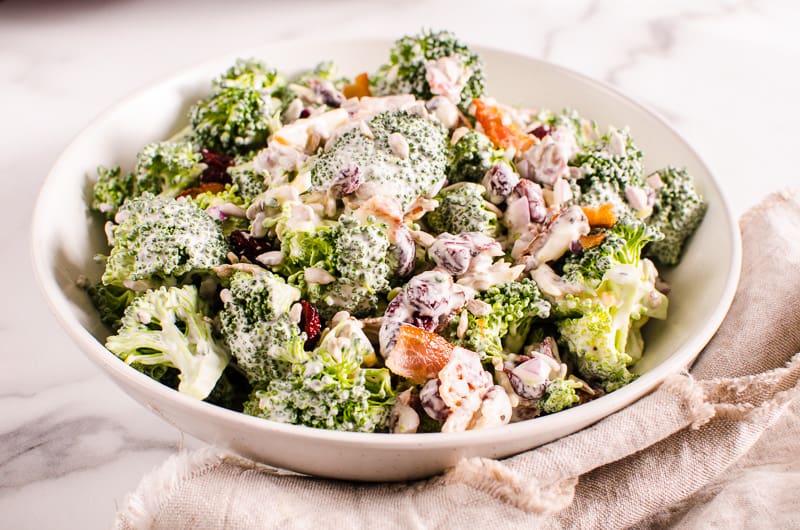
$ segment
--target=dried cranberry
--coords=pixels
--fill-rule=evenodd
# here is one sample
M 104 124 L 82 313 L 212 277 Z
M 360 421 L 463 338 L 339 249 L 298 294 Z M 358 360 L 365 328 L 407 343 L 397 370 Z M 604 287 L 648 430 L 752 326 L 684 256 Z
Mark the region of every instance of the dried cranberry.
M 416 252 L 415 244 L 409 230 L 405 225 L 401 225 L 395 233 L 395 241 L 390 247 L 390 251 L 396 263 L 394 272 L 397 277 L 406 277 L 413 271 Z
M 232 182 L 230 175 L 229 176 L 226 169 L 234 164 L 233 159 L 224 154 L 214 152 L 203 148 L 200 152 L 207 167 L 200 176 L 200 182 L 204 183 L 219 182 L 217 183 L 227 184 Z
M 338 171 L 331 184 L 330 188 L 335 197 L 340 198 L 353 193 L 359 188 L 363 181 L 363 175 L 358 165 L 352 164 L 344 167 Z
M 238 256 L 245 256 L 252 262 L 256 263 L 256 258 L 260 255 L 271 250 L 271 246 L 269 242 L 266 238 L 258 238 L 254 237 L 246 230 L 236 229 L 228 237 L 228 242 L 234 253 Z
M 299 115 L 299 118 L 304 119 L 304 118 L 308 118 L 311 114 L 311 113 L 310 109 L 306 108 L 303 108 Z
M 525 399 L 539 399 L 543 397 L 548 383 L 548 379 L 543 379 L 533 386 L 523 381 L 516 373 L 511 370 L 504 370 L 515 393 Z
M 514 189 L 514 193 L 527 199 L 529 206 L 529 214 L 531 221 L 538 223 L 542 223 L 546 220 L 548 211 L 543 197 L 541 188 L 538 184 L 526 179 L 521 179 Z
M 305 349 L 309 350 L 315 347 L 320 335 L 322 328 L 322 321 L 318 311 L 314 305 L 307 301 L 301 300 L 300 302 L 302 309 L 299 325 L 302 331 L 306 333 L 307 339 L 305 343 Z
M 415 314 L 411 318 L 411 324 L 415 326 L 426 330 L 427 331 L 434 331 L 438 324 L 438 320 L 435 320 L 433 317 Z
M 536 350 L 540 353 L 554 359 L 556 358 L 554 354 L 554 348 L 557 348 L 555 342 L 553 338 L 548 336 L 537 346 Z
M 339 108 L 345 100 L 345 98 L 342 93 L 337 90 L 331 82 L 323 80 L 311 80 L 309 84 L 311 89 L 318 95 L 319 95 L 323 102 L 327 105 L 334 108 Z
M 451 236 L 448 234 L 441 234 L 428 249 L 428 255 L 437 265 L 444 268 L 449 274 L 456 275 L 465 273 L 468 269 L 471 262 L 471 258 L 475 255 L 467 242 L 462 240 L 459 236 Z
M 489 194 L 489 199 L 495 204 L 501 204 L 513 191 L 519 182 L 519 175 L 515 173 L 509 165 L 505 163 L 497 163 L 490 168 L 485 175 L 482 183 Z
M 431 379 L 424 385 L 420 391 L 419 399 L 424 411 L 433 419 L 437 421 L 445 421 L 448 417 L 450 413 L 449 407 L 445 403 L 441 397 L 439 391 L 440 381 L 437 379 Z
M 533 129 L 530 133 L 537 137 L 539 140 L 551 134 L 552 132 L 552 127 L 546 124 L 543 124 Z

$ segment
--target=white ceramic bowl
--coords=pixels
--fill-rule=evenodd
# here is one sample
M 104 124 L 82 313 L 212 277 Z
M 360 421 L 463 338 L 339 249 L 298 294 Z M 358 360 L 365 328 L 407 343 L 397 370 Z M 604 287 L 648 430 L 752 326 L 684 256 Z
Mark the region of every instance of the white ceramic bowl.
M 607 86 L 556 66 L 515 54 L 486 49 L 478 49 L 486 65 L 489 92 L 503 102 L 556 109 L 572 107 L 601 125 L 629 126 L 650 170 L 671 164 L 687 166 L 710 205 L 705 220 L 691 241 L 680 267 L 664 273 L 672 286 L 669 320 L 649 323 L 645 330 L 646 353 L 636 370 L 643 375 L 625 388 L 583 405 L 560 413 L 495 429 L 449 434 L 390 435 L 336 432 L 271 422 L 197 401 L 159 384 L 126 365 L 102 346 L 107 332 L 85 294 L 74 282 L 81 273 L 95 279 L 102 273 L 92 257 L 106 248 L 101 223 L 87 211 L 91 195 L 91 178 L 98 164 L 132 167 L 136 152 L 146 143 L 166 138 L 184 125 L 188 107 L 207 92 L 211 78 L 228 67 L 237 56 L 256 56 L 288 72 L 311 67 L 324 58 L 333 60 L 349 75 L 372 70 L 387 58 L 390 41 L 328 42 L 302 42 L 272 44 L 214 60 L 130 96 L 101 115 L 68 146 L 46 179 L 34 213 L 33 254 L 39 282 L 58 319 L 80 348 L 127 393 L 177 428 L 208 442 L 261 462 L 319 476 L 372 481 L 410 479 L 432 475 L 469 456 L 506 457 L 575 432 L 624 407 L 654 389 L 668 375 L 689 365 L 718 328 L 732 301 L 740 269 L 740 243 L 737 226 L 711 173 L 690 146 L 658 116 Z

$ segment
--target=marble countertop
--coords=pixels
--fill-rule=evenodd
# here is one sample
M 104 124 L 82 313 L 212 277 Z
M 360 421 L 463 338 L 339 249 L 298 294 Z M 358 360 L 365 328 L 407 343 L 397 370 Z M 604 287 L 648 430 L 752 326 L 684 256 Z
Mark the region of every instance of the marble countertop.
M 800 61 L 800 6 L 790 1 L 688 1 L 669 2 L 615 1 L 532 2 L 496 0 L 486 4 L 461 1 L 333 1 L 169 2 L 117 0 L 31 2 L 0 0 L 0 153 L 3 201 L 12 209 L 0 238 L 5 257 L 0 267 L 8 281 L 0 311 L 0 474 L 0 528 L 108 528 L 116 507 L 143 475 L 181 447 L 199 445 L 136 404 L 89 362 L 61 330 L 37 289 L 28 256 L 31 210 L 43 178 L 69 140 L 106 107 L 133 90 L 207 58 L 275 40 L 308 36 L 384 37 L 416 32 L 420 27 L 449 28 L 470 42 L 526 53 L 604 80 L 658 111 L 694 145 L 718 177 L 737 216 L 766 194 L 800 182 L 779 153 L 793 153 L 797 144 L 793 120 L 799 117 L 800 76 L 795 70 Z

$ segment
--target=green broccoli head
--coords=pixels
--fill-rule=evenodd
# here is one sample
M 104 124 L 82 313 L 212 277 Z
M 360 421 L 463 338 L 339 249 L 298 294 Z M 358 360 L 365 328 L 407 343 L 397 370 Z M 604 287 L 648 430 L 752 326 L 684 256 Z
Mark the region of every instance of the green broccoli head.
M 228 70 L 213 80 L 212 85 L 216 93 L 229 88 L 255 90 L 268 95 L 283 88 L 287 83 L 278 70 L 270 67 L 261 60 L 253 58 L 245 59 L 239 58 Z
M 190 201 L 146 194 L 130 199 L 122 205 L 115 218 L 118 224 L 112 225 L 110 241 L 112 246 L 102 278 L 103 284 L 123 286 L 137 290 L 163 283 L 173 283 L 188 274 L 208 272 L 214 267 L 224 263 L 229 249 L 220 225 Z
M 137 163 L 134 171 L 135 181 L 134 195 L 140 195 L 146 192 L 172 197 L 176 196 L 185 189 L 197 184 L 200 176 L 206 168 L 201 155 L 190 142 L 183 141 L 177 142 L 166 141 L 148 144 L 137 154 Z
M 266 183 L 267 173 L 259 168 L 256 164 L 255 157 L 240 157 L 233 166 L 227 167 L 227 172 L 236 188 L 236 192 L 244 201 L 244 203 L 249 204 L 266 189 Z
M 332 274 L 336 273 L 336 263 L 334 258 L 335 234 L 331 226 L 321 226 L 311 230 L 285 230 L 281 232 L 281 250 L 283 257 L 281 264 L 278 268 L 279 272 L 289 277 L 303 272 L 305 268 L 312 267 L 322 269 Z
M 116 331 L 121 325 L 121 320 L 127 307 L 133 300 L 137 294 L 136 292 L 117 285 L 104 285 L 101 281 L 88 287 L 87 294 L 100 315 L 101 321 Z
M 108 220 L 112 219 L 126 198 L 138 196 L 146 192 L 169 197 L 175 197 L 182 191 L 197 184 L 200 176 L 206 168 L 202 156 L 189 141 L 166 141 L 147 144 L 137 155 L 137 163 L 133 172 L 123 174 L 118 166 L 107 168 L 102 166 L 98 167 L 98 178 L 94 186 L 92 208 L 104 214 Z
M 268 134 L 280 124 L 277 116 L 283 106 L 278 96 L 286 86 L 286 81 L 277 70 L 256 59 L 238 59 L 234 65 L 221 75 L 214 79 L 212 93 L 208 98 L 198 101 L 191 109 L 189 115 L 193 140 L 201 146 L 213 151 L 224 153 L 230 156 L 246 154 L 257 148 L 265 146 Z
M 576 308 L 581 314 L 555 322 L 561 337 L 561 342 L 566 346 L 582 376 L 599 383 L 607 391 L 612 391 L 625 385 L 635 378 L 627 369 L 641 354 L 641 344 L 635 336 L 648 317 L 665 318 L 668 304 L 666 297 L 655 289 L 655 273 L 644 259 L 638 266 L 627 264 L 617 265 L 606 272 L 594 298 L 586 301 Z M 630 340 L 632 328 L 634 331 L 634 340 Z
M 672 167 L 668 167 L 657 172 L 662 185 L 657 189 L 655 203 L 652 214 L 648 222 L 665 234 L 663 240 L 653 242 L 646 248 L 646 254 L 656 259 L 661 263 L 667 265 L 676 265 L 680 260 L 685 242 L 696 230 L 703 218 L 707 209 L 707 204 L 697 191 L 690 176 L 685 169 L 679 169 Z
M 569 408 L 580 402 L 580 398 L 577 393 L 577 389 L 581 388 L 582 384 L 577 381 L 565 378 L 557 378 L 550 381 L 547 385 L 544 396 L 540 401 L 539 407 L 543 413 L 550 414 Z
M 341 278 L 346 278 L 374 293 L 388 293 L 391 270 L 388 259 L 388 253 L 390 245 L 388 234 L 388 227 L 383 223 L 372 221 L 361 223 L 351 216 L 341 216 L 335 231 L 335 241 L 334 254 L 336 261 L 336 268 Z
M 479 57 L 465 45 L 458 41 L 453 33 L 446 31 L 424 31 L 417 35 L 403 37 L 397 40 L 391 50 L 388 63 L 379 68 L 372 81 L 376 95 L 383 95 L 411 93 L 421 99 L 430 99 L 435 95 L 431 88 L 428 77 L 428 63 L 439 59 L 454 58 L 464 70 L 465 81 L 460 93 L 459 105 L 464 112 L 469 107 L 473 99 L 483 96 L 485 82 L 483 72 L 483 65 Z
M 583 206 L 596 206 L 607 203 L 612 203 L 618 216 L 637 214 L 628 202 L 625 191 L 630 187 L 644 189 L 646 185 L 643 175 L 642 152 L 635 146 L 628 132 L 611 130 L 593 143 L 585 150 L 578 153 L 569 165 L 582 169 L 582 175 L 576 182 L 579 188 L 577 203 Z
M 264 389 L 256 390 L 244 407 L 245 413 L 275 421 L 304 425 L 311 427 L 358 432 L 372 432 L 385 429 L 394 398 L 389 371 L 385 368 L 364 369 L 360 367 L 366 355 L 374 355 L 374 350 L 357 321 L 345 317 L 322 336 L 320 343 L 306 361 L 293 364 L 290 372 L 282 379 L 271 381 Z
M 563 276 L 569 282 L 588 286 L 594 289 L 601 282 L 606 272 L 615 266 L 622 264 L 639 265 L 642 252 L 646 245 L 655 241 L 659 241 L 663 236 L 658 230 L 631 216 L 627 216 L 618 220 L 611 229 L 600 229 L 600 233 L 604 234 L 604 239 L 599 245 L 585 250 L 579 254 L 568 254 L 564 261 L 563 270 Z
M 455 343 L 481 354 L 482 358 L 499 355 L 504 352 L 515 353 L 521 352 L 534 323 L 548 318 L 550 314 L 550 303 L 544 299 L 536 283 L 527 277 L 517 282 L 510 282 L 490 287 L 487 291 L 479 292 L 476 298 L 490 306 L 491 310 L 487 315 L 478 317 L 469 312 L 467 329 L 463 339 L 454 339 Z M 454 319 L 450 325 L 450 335 L 454 337 L 458 319 Z
M 230 286 L 220 294 L 224 305 L 219 315 L 222 334 L 232 354 L 250 382 L 255 386 L 283 376 L 289 371 L 291 363 L 305 359 L 304 344 L 307 337 L 289 317 L 289 308 L 301 298 L 299 290 L 289 285 L 280 277 L 265 271 L 255 275 L 239 271 L 230 278 Z
M 393 274 L 387 225 L 369 220 L 363 223 L 348 215 L 342 215 L 337 224 L 331 227 L 321 227 L 311 232 L 293 231 L 283 231 L 281 247 L 284 257 L 281 267 L 283 271 L 294 274 L 293 280 L 300 284 L 309 300 L 315 304 L 324 318 L 329 318 L 339 311 L 346 311 L 357 316 L 366 316 L 376 311 L 383 296 L 391 289 L 390 280 Z M 334 280 L 326 283 L 316 283 L 306 280 L 300 272 L 309 267 L 325 270 Z
M 219 90 L 206 99 L 196 103 L 190 111 L 191 125 L 195 141 L 205 148 L 232 156 L 245 153 L 264 146 L 272 126 L 272 116 L 279 110 L 271 98 L 262 94 L 259 90 L 250 88 L 227 87 Z
M 599 303 L 579 317 L 562 320 L 556 323 L 562 341 L 574 359 L 579 373 L 585 378 L 599 382 L 607 392 L 613 391 L 631 382 L 636 377 L 629 372 L 628 367 L 633 361 L 623 348 L 618 348 L 617 331 L 626 336 L 629 324 L 626 322 L 621 330 L 614 327 L 614 319 L 608 308 Z
M 93 196 L 91 206 L 92 209 L 101 213 L 110 221 L 114 216 L 126 198 L 132 195 L 134 191 L 135 179 L 133 173 L 123 173 L 118 165 L 110 168 L 100 165 L 97 169 L 97 179 L 93 188 Z
M 148 291 L 134 299 L 126 309 L 118 332 L 107 339 L 106 347 L 128 364 L 156 378 L 167 375 L 168 369 L 173 368 L 179 372 L 178 391 L 199 399 L 204 399 L 209 396 L 229 362 L 229 357 L 223 345 L 214 338 L 211 325 L 206 321 L 208 310 L 198 295 L 196 287 L 189 285 L 182 287 L 164 287 Z
M 464 181 L 480 183 L 489 169 L 491 169 L 495 148 L 491 141 L 483 133 L 471 130 L 459 138 L 455 144 L 449 147 L 448 182 L 453 183 Z
M 440 189 L 446 178 L 447 150 L 446 146 L 447 138 L 445 131 L 433 122 L 405 111 L 388 111 L 377 115 L 367 122 L 372 137 L 367 136 L 361 128 L 356 127 L 342 134 L 330 148 L 319 155 L 313 162 L 311 168 L 311 181 L 313 190 L 328 190 L 344 172 L 358 173 L 362 186 L 355 192 L 370 195 L 387 195 L 396 197 L 404 210 L 419 196 L 432 196 Z
M 455 185 L 444 188 L 436 198 L 439 203 L 438 207 L 427 214 L 424 218 L 429 228 L 436 234 L 445 233 L 458 234 L 466 232 L 479 232 L 495 238 L 499 233 L 500 225 L 497 215 L 484 199 L 485 189 L 482 185 L 469 182 L 461 182 Z

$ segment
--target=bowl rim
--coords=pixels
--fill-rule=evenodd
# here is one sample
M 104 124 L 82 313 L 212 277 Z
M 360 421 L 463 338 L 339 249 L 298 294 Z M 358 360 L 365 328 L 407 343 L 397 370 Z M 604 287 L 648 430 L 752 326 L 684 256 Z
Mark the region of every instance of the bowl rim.
M 345 446 L 360 446 L 366 444 L 390 450 L 417 447 L 436 449 L 491 441 L 504 434 L 521 434 L 577 422 L 579 415 L 590 415 L 594 412 L 602 413 L 592 422 L 599 421 L 625 407 L 632 405 L 643 396 L 655 390 L 666 377 L 689 367 L 716 332 L 729 310 L 739 282 L 742 257 L 740 232 L 724 190 L 706 162 L 694 148 L 660 113 L 606 82 L 554 63 L 519 52 L 491 46 L 471 46 L 479 55 L 486 52 L 538 64 L 568 78 L 572 78 L 625 103 L 652 118 L 686 148 L 710 178 L 704 185 L 714 188 L 721 201 L 713 206 L 722 210 L 732 248 L 731 260 L 727 265 L 727 279 L 719 301 L 700 329 L 680 345 L 658 365 L 658 370 L 646 372 L 625 387 L 579 406 L 553 414 L 488 429 L 450 433 L 416 433 L 399 436 L 387 433 L 366 433 L 327 430 L 263 419 L 194 399 L 168 387 L 129 366 L 107 349 L 78 320 L 48 265 L 48 252 L 40 235 L 47 228 L 43 208 L 49 192 L 61 172 L 60 168 L 81 138 L 100 128 L 115 113 L 150 90 L 197 77 L 199 72 L 208 70 L 211 66 L 245 56 L 258 56 L 269 48 L 296 45 L 379 46 L 388 50 L 394 40 L 378 38 L 316 38 L 278 40 L 219 55 L 180 69 L 176 72 L 144 83 L 98 113 L 71 140 L 56 159 L 40 187 L 32 214 L 30 249 L 36 281 L 57 321 L 70 337 L 95 364 L 136 385 L 143 392 L 175 403 L 179 408 L 209 416 L 224 423 L 242 423 L 252 429 L 268 433 L 274 431 L 290 436 L 311 437 Z M 602 415 L 603 408 L 611 411 Z

